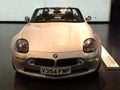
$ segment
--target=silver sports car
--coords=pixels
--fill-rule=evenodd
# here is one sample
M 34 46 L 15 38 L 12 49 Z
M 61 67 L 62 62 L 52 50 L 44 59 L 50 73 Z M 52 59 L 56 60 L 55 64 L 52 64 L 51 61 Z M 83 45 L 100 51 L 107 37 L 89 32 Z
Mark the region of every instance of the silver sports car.
M 98 70 L 100 65 L 101 59 L 101 41 L 99 37 L 94 32 L 84 19 L 79 9 L 75 8 L 69 8 L 53 7 L 50 7 L 46 8 L 37 8 L 34 12 L 30 20 L 29 16 L 24 18 L 27 22 L 27 23 L 24 27 L 18 34 L 13 37 L 11 45 L 12 55 L 12 63 L 15 70 L 20 73 L 26 75 L 43 78 L 52 79 L 59 79 L 73 77 L 85 75 L 94 72 Z M 89 20 L 90 18 L 91 17 L 87 18 Z

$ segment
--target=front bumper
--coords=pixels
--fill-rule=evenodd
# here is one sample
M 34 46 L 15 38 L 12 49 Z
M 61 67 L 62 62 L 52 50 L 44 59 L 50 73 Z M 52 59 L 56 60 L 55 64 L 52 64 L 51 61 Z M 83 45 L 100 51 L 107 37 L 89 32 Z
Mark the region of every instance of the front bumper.
M 32 70 L 25 71 L 27 70 L 19 69 L 17 67 L 16 71 L 20 73 L 25 75 L 37 77 L 49 79 L 59 79 L 68 78 L 80 76 L 86 75 L 94 72 L 97 70 L 100 64 L 100 63 L 96 66 L 98 67 L 88 69 L 84 70 L 86 69 L 80 69 L 77 71 L 76 69 L 76 72 L 69 74 L 64 75 L 60 75 L 54 76 L 56 75 L 52 76 L 54 75 L 44 75 L 40 74 L 41 73 L 35 70 L 36 71 Z
M 21 73 L 21 74 L 37 77 L 51 79 L 60 79 L 73 77 L 82 76 L 96 71 L 100 65 L 101 59 L 100 53 L 101 52 L 97 53 L 97 56 L 94 52 L 93 57 L 94 58 L 86 58 L 86 59 L 82 56 L 79 57 L 79 59 L 83 60 L 79 62 L 73 62 L 69 64 L 66 62 L 62 67 L 60 63 L 60 65 L 58 65 L 56 63 L 58 60 L 63 60 L 65 59 L 59 58 L 56 59 L 55 57 L 55 61 L 52 57 L 50 60 L 53 60 L 55 63 L 53 66 L 52 64 L 49 66 L 48 67 L 49 63 L 45 65 L 47 66 L 44 67 L 60 68 L 69 67 L 71 68 L 71 72 L 67 74 L 54 75 L 46 74 L 42 74 L 40 70 L 42 68 L 40 67 L 44 65 L 40 64 L 39 65 L 35 63 L 36 58 L 34 58 L 33 57 L 35 57 L 34 54 L 33 54 L 26 58 L 19 58 L 19 57 L 15 55 L 14 57 L 13 55 L 13 64 L 17 72 Z M 75 52 L 74 51 L 74 55 L 73 53 L 69 56 L 72 56 L 68 59 L 68 58 L 65 57 L 68 57 L 69 54 L 67 53 L 68 55 L 67 56 L 64 54 L 63 58 L 66 58 L 65 61 L 66 59 L 69 60 L 70 59 L 71 61 L 74 60 L 72 61 L 76 60 L 77 57 L 78 60 L 78 56 L 75 54 L 79 54 Z M 38 56 L 37 58 L 37 62 L 39 60 Z M 32 58 L 32 60 L 32 61 L 29 60 Z M 60 54 L 59 55 L 62 57 Z M 76 57 L 75 56 L 76 55 Z

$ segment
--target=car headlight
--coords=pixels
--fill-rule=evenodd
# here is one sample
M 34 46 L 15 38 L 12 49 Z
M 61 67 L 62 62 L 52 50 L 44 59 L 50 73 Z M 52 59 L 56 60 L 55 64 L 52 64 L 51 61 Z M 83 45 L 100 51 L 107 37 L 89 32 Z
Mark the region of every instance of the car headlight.
M 96 40 L 92 38 L 89 38 L 85 40 L 83 46 L 83 51 L 86 53 L 88 53 L 96 51 L 98 45 Z
M 16 48 L 17 52 L 23 53 L 27 53 L 29 50 L 29 45 L 28 41 L 22 38 L 20 40 L 19 38 L 16 42 Z

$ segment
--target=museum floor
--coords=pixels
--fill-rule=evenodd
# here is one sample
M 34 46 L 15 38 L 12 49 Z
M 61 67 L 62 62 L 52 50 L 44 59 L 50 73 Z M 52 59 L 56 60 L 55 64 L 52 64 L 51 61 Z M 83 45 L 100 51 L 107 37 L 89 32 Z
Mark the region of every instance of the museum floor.
M 18 32 L 20 31 L 20 29 L 26 24 L 14 24 L 0 23 L 0 62 L 0 90 L 120 90 L 120 70 L 116 69 L 112 70 L 108 70 L 104 63 L 102 62 L 101 66 L 98 73 L 93 73 L 95 74 L 88 75 L 81 77 L 69 79 L 61 80 L 48 80 L 37 78 L 30 77 L 16 74 L 14 69 L 12 67 L 11 60 L 11 56 L 10 45 L 12 37 Z M 95 32 L 101 37 L 102 43 L 103 45 L 110 54 L 116 61 L 120 66 L 120 24 L 114 23 L 98 23 L 96 24 L 90 24 Z

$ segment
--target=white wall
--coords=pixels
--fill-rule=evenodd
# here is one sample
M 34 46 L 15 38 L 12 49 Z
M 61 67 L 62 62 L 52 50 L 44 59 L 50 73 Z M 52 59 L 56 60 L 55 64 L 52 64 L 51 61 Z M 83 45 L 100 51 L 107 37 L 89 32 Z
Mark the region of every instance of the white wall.
M 44 7 L 44 6 L 47 7 L 51 6 L 54 7 L 60 7 L 58 6 L 67 7 L 76 7 L 80 9 L 84 17 L 88 16 L 92 16 L 92 21 L 109 21 L 110 17 L 111 0 L 0 0 L 0 21 L 24 21 L 24 17 L 26 16 L 30 16 L 30 18 L 35 8 Z

